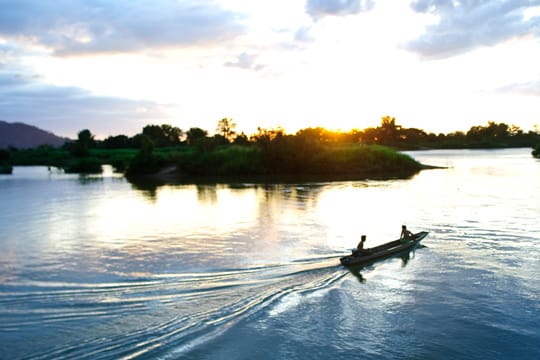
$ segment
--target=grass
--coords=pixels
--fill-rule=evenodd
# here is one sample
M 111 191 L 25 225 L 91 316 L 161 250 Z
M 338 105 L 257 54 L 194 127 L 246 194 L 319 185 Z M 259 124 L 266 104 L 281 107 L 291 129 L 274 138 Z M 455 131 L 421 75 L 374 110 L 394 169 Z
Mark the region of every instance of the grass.
M 12 165 L 43 165 L 63 168 L 67 172 L 93 173 L 101 171 L 101 164 L 111 164 L 117 171 L 126 172 L 130 175 L 146 175 L 158 172 L 163 167 L 174 165 L 186 176 L 245 176 L 260 175 L 285 176 L 292 175 L 296 176 L 311 175 L 334 177 L 339 176 L 371 176 L 388 175 L 409 176 L 421 170 L 421 165 L 409 156 L 398 152 L 390 148 L 378 145 L 346 144 L 329 144 L 310 147 L 305 144 L 291 142 L 263 148 L 257 144 L 241 145 L 224 145 L 205 150 L 186 145 L 166 148 L 157 148 L 149 154 L 143 155 L 138 149 L 91 149 L 88 157 L 73 157 L 68 150 L 46 146 L 28 150 L 18 150 L 10 152 Z
M 311 152 L 306 152 L 304 148 L 301 153 L 288 150 L 284 152 L 265 154 L 264 150 L 256 146 L 242 146 L 234 145 L 221 147 L 209 152 L 186 152 L 178 160 L 178 166 L 184 173 L 195 176 L 208 175 L 226 176 L 249 175 L 360 175 L 401 174 L 411 175 L 421 170 L 421 165 L 409 156 L 383 146 L 371 145 L 350 144 L 346 145 L 328 145 L 316 148 Z
M 421 165 L 409 156 L 398 152 L 390 148 L 376 145 L 347 144 L 349 145 L 326 146 L 323 151 L 315 156 L 311 172 L 318 173 L 366 174 L 376 174 L 394 172 L 416 172 L 420 170 Z
M 242 175 L 254 175 L 263 173 L 264 170 L 261 164 L 261 150 L 256 146 L 248 146 L 231 145 L 219 147 L 212 151 L 195 151 L 185 152 L 178 157 L 177 164 L 180 170 L 191 175 L 215 175 L 219 176 Z

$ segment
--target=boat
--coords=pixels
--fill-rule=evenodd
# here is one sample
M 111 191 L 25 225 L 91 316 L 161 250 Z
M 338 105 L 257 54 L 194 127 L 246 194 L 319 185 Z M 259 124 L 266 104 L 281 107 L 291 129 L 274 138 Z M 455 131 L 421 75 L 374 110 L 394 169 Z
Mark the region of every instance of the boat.
M 351 255 L 345 256 L 340 259 L 341 264 L 345 266 L 349 266 L 366 265 L 387 257 L 410 250 L 417 246 L 421 240 L 425 238 L 428 234 L 425 230 L 412 235 L 410 238 L 405 241 L 402 239 L 395 240 L 375 247 L 361 250 L 360 251 L 355 249 Z

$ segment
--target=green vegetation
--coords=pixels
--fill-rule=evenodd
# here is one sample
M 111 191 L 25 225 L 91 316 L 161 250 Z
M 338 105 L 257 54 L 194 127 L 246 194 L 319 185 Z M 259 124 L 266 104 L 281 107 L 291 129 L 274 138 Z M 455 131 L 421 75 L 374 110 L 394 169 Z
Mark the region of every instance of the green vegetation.
M 419 149 L 423 148 L 432 149 L 489 148 L 531 147 L 540 140 L 540 134 L 532 131 L 526 133 L 517 126 L 489 121 L 486 126 L 473 126 L 466 132 L 457 131 L 447 134 L 441 134 L 427 133 L 423 130 L 412 128 L 404 128 L 396 123 L 394 118 L 386 116 L 382 118 L 381 126 L 374 128 L 369 128 L 358 133 L 360 141 L 367 144 L 378 144 L 385 145 L 400 149 Z
M 382 146 L 376 145 L 371 146 L 358 144 L 351 144 L 347 145 L 339 145 L 326 147 L 318 154 L 314 158 L 308 171 L 324 174 L 336 173 L 351 174 L 377 174 L 381 175 L 385 174 L 400 173 L 412 174 L 417 172 L 421 169 L 421 165 L 409 156 L 398 152 L 390 148 Z
M 533 148 L 532 155 L 535 157 L 540 158 L 540 142 L 536 144 Z
M 65 173 L 78 173 L 83 174 L 102 173 L 102 165 L 98 159 L 90 157 L 85 157 L 85 158 L 73 160 L 68 162 L 64 169 Z
M 0 148 L 0 174 L 11 174 L 13 170 L 10 159 L 11 155 L 9 151 L 7 150 L 1 150 Z
M 143 134 L 141 141 L 141 148 L 140 150 L 131 161 L 127 169 L 126 174 L 128 176 L 132 176 L 152 174 L 158 172 L 160 169 L 166 162 L 164 158 L 160 156 L 154 154 L 154 145 L 152 141 L 148 136 Z
M 262 147 L 255 145 L 234 145 L 222 146 L 214 150 L 202 152 L 196 151 L 184 153 L 177 163 L 178 167 L 183 173 L 193 175 L 245 176 L 256 175 L 320 175 L 343 176 L 372 176 L 385 175 L 408 176 L 420 171 L 421 165 L 410 157 L 383 146 L 368 146 L 360 144 L 329 144 L 312 149 L 313 151 L 296 151 L 293 144 L 289 144 L 288 151 L 283 151 L 277 143 L 275 146 Z
M 194 148 L 185 152 L 177 159 L 176 164 L 179 170 L 186 174 L 197 176 L 213 175 L 224 176 L 239 175 L 239 176 L 264 174 L 264 169 L 261 163 L 261 151 L 259 147 L 253 145 L 243 146 L 231 144 L 233 145 L 223 145 L 209 150 L 198 148 Z
M 540 142 L 540 134 L 533 132 L 525 133 L 517 127 L 488 122 L 487 126 L 473 126 L 469 131 L 435 135 L 418 129 L 406 128 L 396 124 L 395 118 L 384 116 L 379 127 L 344 132 L 330 131 L 319 127 L 303 129 L 294 134 L 287 134 L 281 129 L 258 129 L 257 133 L 250 136 L 235 131 L 236 125 L 231 118 L 221 119 L 217 124 L 216 135 L 210 137 L 206 130 L 195 127 L 185 132 L 170 125 L 146 125 L 142 132 L 132 137 L 122 135 L 110 136 L 102 141 L 96 140 L 91 132 L 86 129 L 79 132 L 77 140 L 67 143 L 61 148 L 46 146 L 26 150 L 8 149 L 0 152 L 0 171 L 8 171 L 12 165 L 44 165 L 62 168 L 67 172 L 89 173 L 100 172 L 102 164 L 111 164 L 117 170 L 132 178 L 160 173 L 164 169 L 176 169 L 176 175 L 189 176 L 250 176 L 319 175 L 333 178 L 338 177 L 409 176 L 420 170 L 422 166 L 411 158 L 393 149 L 526 147 Z M 538 157 L 539 148 L 537 144 L 533 154 Z
M 79 158 L 88 157 L 89 155 L 89 150 L 91 147 L 95 147 L 95 141 L 94 137 L 88 129 L 84 129 L 78 133 L 78 139 L 72 143 L 68 144 L 67 146 L 72 156 Z

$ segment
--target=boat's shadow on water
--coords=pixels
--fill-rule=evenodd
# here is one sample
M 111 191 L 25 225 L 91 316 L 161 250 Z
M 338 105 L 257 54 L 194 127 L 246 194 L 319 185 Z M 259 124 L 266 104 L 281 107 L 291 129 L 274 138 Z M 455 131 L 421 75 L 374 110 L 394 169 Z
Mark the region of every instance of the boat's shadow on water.
M 415 247 L 406 251 L 386 257 L 382 259 L 379 259 L 373 262 L 364 264 L 348 266 L 343 266 L 350 271 L 352 275 L 356 277 L 360 283 L 366 283 L 366 278 L 362 275 L 362 271 L 366 272 L 375 268 L 376 263 L 381 263 L 389 259 L 400 258 L 401 260 L 401 266 L 402 268 L 406 267 L 410 260 L 415 259 L 415 253 L 417 249 L 426 248 L 425 245 L 420 244 Z

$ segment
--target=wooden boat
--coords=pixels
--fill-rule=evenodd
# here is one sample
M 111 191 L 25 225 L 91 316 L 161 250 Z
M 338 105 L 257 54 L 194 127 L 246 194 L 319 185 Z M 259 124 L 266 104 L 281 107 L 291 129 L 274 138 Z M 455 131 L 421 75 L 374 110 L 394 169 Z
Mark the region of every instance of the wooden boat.
M 347 266 L 365 265 L 390 256 L 413 249 L 423 239 L 428 235 L 429 232 L 423 231 L 413 235 L 411 238 L 406 241 L 400 239 L 371 248 L 366 249 L 359 251 L 355 249 L 351 255 L 345 256 L 339 259 L 342 265 Z

